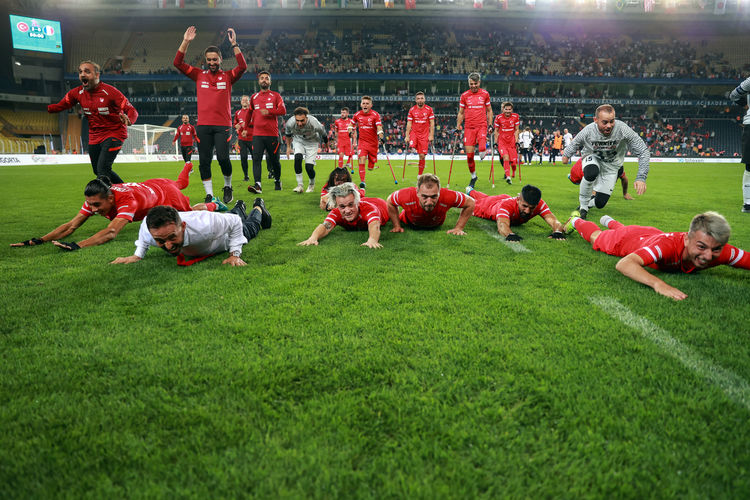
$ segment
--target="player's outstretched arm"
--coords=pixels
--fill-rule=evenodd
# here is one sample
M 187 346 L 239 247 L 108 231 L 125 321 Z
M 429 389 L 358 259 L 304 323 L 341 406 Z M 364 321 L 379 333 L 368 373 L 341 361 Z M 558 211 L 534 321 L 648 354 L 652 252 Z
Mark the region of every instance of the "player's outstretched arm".
M 496 221 L 498 233 L 502 236 L 505 237 L 512 233 L 510 226 L 510 220 L 506 218 L 502 218 L 498 217 Z
M 466 234 L 464 228 L 470 218 L 473 214 L 475 204 L 475 200 L 472 198 L 467 196 L 465 200 L 464 205 L 460 213 L 456 224 L 454 228 L 447 231 L 447 234 L 460 235 L 462 236 Z
M 644 267 L 644 261 L 636 253 L 631 253 L 620 260 L 616 265 L 617 270 L 627 277 L 652 288 L 658 293 L 664 296 L 677 300 L 682 300 L 687 298 L 687 294 L 669 285 L 662 280 L 648 272 Z
M 389 216 L 393 226 L 390 232 L 395 233 L 400 233 L 405 232 L 400 222 L 398 208 L 392 201 L 390 195 L 386 201 L 387 209 Z
M 75 250 L 81 248 L 100 245 L 114 239 L 129 221 L 122 218 L 117 217 L 109 223 L 107 227 L 96 233 L 90 237 L 78 243 L 68 243 L 56 240 L 58 239 L 53 240 L 53 244 L 65 250 Z
M 58 227 L 40 238 L 33 238 L 24 242 L 14 243 L 9 246 L 13 247 L 32 246 L 43 244 L 45 242 L 63 238 L 71 234 L 85 222 L 89 217 L 79 213 L 70 221 Z
M 143 259 L 141 259 L 141 258 L 136 255 L 130 255 L 132 256 L 124 257 L 119 257 L 110 262 L 110 264 L 129 264 L 137 262 Z
M 550 212 L 543 216 L 543 218 L 547 224 L 551 227 L 553 233 L 562 232 L 564 236 L 564 225 Z M 564 237 L 560 239 L 565 239 Z M 554 238 L 557 239 L 559 238 Z
M 328 221 L 324 221 L 324 223 L 317 226 L 311 235 L 308 239 L 297 244 L 303 246 L 318 245 L 320 239 L 328 235 L 334 226 Z
M 377 220 L 370 223 L 368 227 L 369 236 L 367 241 L 360 246 L 366 246 L 366 247 L 375 249 L 383 247 L 379 242 L 381 232 L 380 227 L 380 221 Z

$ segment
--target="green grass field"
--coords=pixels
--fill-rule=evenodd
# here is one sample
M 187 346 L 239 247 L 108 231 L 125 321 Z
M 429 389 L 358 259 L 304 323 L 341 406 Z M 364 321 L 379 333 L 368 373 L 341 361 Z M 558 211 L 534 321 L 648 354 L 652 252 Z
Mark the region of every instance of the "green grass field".
M 184 269 L 158 248 L 134 266 L 112 266 L 109 260 L 132 254 L 139 224 L 128 225 L 113 243 L 66 254 L 51 246 L 10 249 L 9 243 L 40 236 L 74 216 L 83 201 L 83 185 L 92 178 L 90 166 L 0 167 L 0 283 L 4 294 L 0 309 L 0 498 L 238 497 L 283 498 L 749 498 L 750 492 L 750 344 L 747 300 L 750 284 L 747 272 L 722 266 L 694 275 L 662 275 L 690 296 L 678 303 L 622 276 L 614 268 L 617 258 L 594 252 L 577 234 L 562 242 L 546 239 L 550 229 L 538 217 L 518 230 L 529 252 L 516 252 L 493 236 L 494 224 L 473 217 L 463 238 L 445 234 L 459 214 L 452 210 L 443 231 L 391 234 L 384 228 L 380 251 L 360 247 L 367 235 L 336 229 L 316 247 L 297 247 L 324 218 L 316 195 L 295 195 L 291 162 L 283 162 L 285 190 L 276 193 L 267 181 L 265 197 L 274 225 L 244 247 L 245 268 L 229 268 L 216 257 Z M 655 225 L 665 230 L 685 230 L 694 214 L 711 208 L 724 214 L 734 229 L 730 243 L 750 250 L 750 215 L 741 214 L 740 165 L 652 164 L 646 195 L 627 202 L 617 193 L 604 211 L 591 211 L 591 221 L 606 213 L 627 224 Z M 523 168 L 523 181 L 538 185 L 554 213 L 563 221 L 577 204 L 577 188 L 567 181 L 565 166 Z M 177 176 L 178 164 L 117 164 L 116 171 L 128 181 Z M 368 177 L 368 195 L 384 197 L 394 188 L 386 162 Z M 518 193 L 520 185 L 489 187 L 485 161 L 477 188 L 490 193 Z M 465 162 L 455 162 L 451 187 L 463 190 L 469 178 Z M 80 241 L 106 225 L 104 218 L 94 217 L 71 238 Z M 196 174 L 185 193 L 202 202 L 203 191 Z M 234 181 L 235 197 L 253 201 L 242 182 Z M 319 188 L 333 162 L 319 164 Z M 438 174 L 447 179 L 448 162 L 439 163 Z M 636 166 L 626 166 L 633 182 Z

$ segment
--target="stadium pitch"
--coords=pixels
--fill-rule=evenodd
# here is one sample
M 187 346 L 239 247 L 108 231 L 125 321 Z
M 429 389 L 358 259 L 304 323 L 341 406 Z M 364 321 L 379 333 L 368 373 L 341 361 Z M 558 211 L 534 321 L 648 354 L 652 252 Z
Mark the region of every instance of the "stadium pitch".
M 264 196 L 274 224 L 244 247 L 245 268 L 222 266 L 218 256 L 184 269 L 157 248 L 142 261 L 125 267 L 108 264 L 114 257 L 132 255 L 140 222 L 128 225 L 112 243 L 65 254 L 50 244 L 34 248 L 9 248 L 10 243 L 41 235 L 73 217 L 83 203 L 83 185 L 93 177 L 89 165 L 0 168 L 0 285 L 3 291 L 0 330 L 0 497 L 302 497 L 306 498 L 647 497 L 746 497 L 750 492 L 750 363 L 747 306 L 750 278 L 745 271 L 722 266 L 692 275 L 659 275 L 689 296 L 678 303 L 616 272 L 617 258 L 597 253 L 575 233 L 565 241 L 548 240 L 549 227 L 538 217 L 517 230 L 527 251 L 518 252 L 497 240 L 493 222 L 472 218 L 463 237 L 447 235 L 459 213 L 452 210 L 442 230 L 389 233 L 390 223 L 383 227 L 379 251 L 361 247 L 367 234 L 336 229 L 316 247 L 297 247 L 325 217 L 316 194 L 295 194 L 292 162 L 283 161 L 283 192 L 266 180 Z M 730 244 L 750 250 L 750 215 L 741 213 L 740 164 L 656 164 L 652 164 L 646 194 L 626 202 L 618 184 L 605 211 L 591 210 L 590 221 L 606 213 L 626 224 L 653 225 L 667 231 L 684 231 L 695 213 L 713 209 L 725 215 L 733 229 Z M 577 188 L 566 179 L 567 166 L 523 166 L 523 181 L 539 186 L 552 211 L 563 222 L 577 203 Z M 115 169 L 127 181 L 178 176 L 178 163 L 117 164 Z M 407 170 L 408 179 L 395 186 L 384 160 L 367 178 L 368 196 L 386 197 L 392 190 L 414 184 L 416 169 Z M 479 164 L 480 192 L 517 194 L 521 183 L 489 185 L 489 159 Z M 455 161 L 450 188 L 463 189 L 470 179 L 464 161 Z M 80 240 L 107 225 L 95 216 L 69 239 Z M 238 163 L 234 161 L 236 198 L 251 202 Z M 196 203 L 204 197 L 196 170 L 185 193 Z M 318 163 L 318 192 L 334 162 Z M 450 162 L 438 162 L 438 175 L 446 182 Z M 215 191 L 222 186 L 215 164 Z M 633 181 L 636 165 L 625 165 Z

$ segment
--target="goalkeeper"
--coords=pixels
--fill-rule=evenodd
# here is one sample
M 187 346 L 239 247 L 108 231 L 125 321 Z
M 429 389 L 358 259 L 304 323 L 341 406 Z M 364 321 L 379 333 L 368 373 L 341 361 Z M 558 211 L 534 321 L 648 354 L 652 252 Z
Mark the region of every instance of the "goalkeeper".
M 304 107 L 297 107 L 285 125 L 285 138 L 287 149 L 287 159 L 294 153 L 294 164 L 297 186 L 293 191 L 297 193 L 303 193 L 303 180 L 302 167 L 303 161 L 310 182 L 305 192 L 309 193 L 314 192 L 316 174 L 314 169 L 320 141 L 327 143 L 328 139 L 325 129 L 319 121 L 309 113 L 308 109 Z

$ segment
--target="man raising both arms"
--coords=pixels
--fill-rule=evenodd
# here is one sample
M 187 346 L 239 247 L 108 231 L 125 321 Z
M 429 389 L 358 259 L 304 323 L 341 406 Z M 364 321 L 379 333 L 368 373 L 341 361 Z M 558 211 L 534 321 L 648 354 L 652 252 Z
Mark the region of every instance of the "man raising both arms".
M 122 146 L 123 141 L 127 138 L 127 126 L 136 122 L 138 113 L 125 96 L 114 87 L 100 81 L 100 66 L 92 61 L 84 61 L 79 64 L 78 70 L 79 80 L 82 85 L 69 91 L 59 103 L 47 105 L 48 113 L 55 113 L 71 108 L 79 103 L 88 120 L 89 128 L 89 155 L 95 176 L 106 176 L 118 183 L 124 182 L 112 169 L 112 165 Z
M 405 135 L 407 144 L 409 150 L 416 150 L 419 156 L 418 175 L 421 176 L 425 168 L 425 159 L 430 143 L 434 140 L 435 120 L 433 109 L 425 103 L 425 93 L 420 91 L 416 93 L 415 98 L 416 104 L 408 111 L 406 131 Z
M 349 117 L 349 109 L 346 107 L 342 107 L 340 113 L 340 117 L 334 121 L 334 125 L 336 132 L 336 145 L 338 156 L 338 168 L 352 168 L 353 149 L 352 148 L 351 136 L 353 125 L 352 121 Z M 348 158 L 345 166 L 344 161 L 345 154 Z
M 357 153 L 358 159 L 360 182 L 359 188 L 366 188 L 365 181 L 365 161 L 367 161 L 367 170 L 373 170 L 377 162 L 377 158 L 379 146 L 379 142 L 383 137 L 383 131 L 381 118 L 378 112 L 372 110 L 372 98 L 369 96 L 362 96 L 360 105 L 361 109 L 352 117 L 352 127 L 357 126 L 359 136 L 357 144 L 358 149 Z M 357 138 L 357 132 L 353 127 L 355 141 Z
M 173 142 L 176 142 L 179 137 L 180 141 L 180 146 L 181 154 L 185 163 L 190 163 L 193 150 L 194 141 L 197 137 L 195 128 L 190 124 L 188 115 L 182 115 L 182 124 L 177 129 Z
M 277 92 L 270 90 L 271 76 L 267 71 L 261 71 L 258 75 L 258 83 L 261 90 L 253 95 L 250 100 L 250 108 L 253 114 L 252 120 L 253 126 L 253 144 L 252 151 L 254 184 L 248 187 L 248 191 L 258 194 L 262 193 L 261 179 L 263 154 L 266 153 L 266 161 L 275 180 L 275 190 L 282 190 L 280 177 L 281 173 L 279 132 L 278 127 L 278 117 L 286 114 L 286 108 L 281 95 Z
M 237 132 L 241 164 L 244 176 L 243 181 L 248 182 L 249 180 L 248 153 L 252 157 L 252 140 L 253 136 L 252 119 L 252 110 L 249 109 L 250 101 L 250 97 L 246 95 L 241 95 L 241 108 L 236 111 L 234 115 L 234 126 Z
M 687 299 L 687 294 L 669 285 L 662 280 L 648 272 L 645 267 L 657 269 L 661 271 L 690 273 L 720 265 L 726 265 L 743 269 L 750 269 L 750 254 L 727 243 L 730 237 L 731 229 L 725 218 L 716 212 L 707 212 L 694 216 L 687 233 L 681 232 L 665 233 L 655 227 L 641 226 L 626 226 L 606 215 L 601 218 L 600 223 L 609 229 L 602 231 L 595 223 L 575 217 L 565 225 L 572 225 L 585 240 L 591 243 L 592 249 L 623 258 L 616 264 L 616 269 L 629 278 L 652 288 L 659 294 L 678 300 Z
M 434 229 L 442 225 L 445 221 L 447 213 L 452 207 L 462 208 L 461 212 L 454 228 L 447 231 L 448 234 L 465 235 L 464 228 L 472 214 L 475 203 L 473 199 L 462 193 L 440 187 L 440 179 L 434 174 L 423 174 L 418 177 L 417 187 L 404 188 L 392 193 L 386 200 L 389 216 L 394 227 L 390 231 L 396 233 L 404 231 L 402 223 L 416 229 Z M 398 207 L 402 207 L 403 211 L 399 214 Z
M 302 167 L 303 161 L 309 179 L 309 183 L 306 192 L 310 193 L 314 191 L 316 174 L 314 169 L 320 140 L 327 144 L 328 138 L 325 129 L 319 121 L 309 113 L 308 109 L 304 107 L 297 107 L 285 126 L 285 139 L 287 147 L 287 160 L 293 150 L 294 164 L 297 186 L 293 191 L 297 193 L 303 193 L 303 180 Z
M 231 86 L 240 79 L 247 67 L 245 60 L 236 41 L 236 35 L 232 28 L 227 29 L 227 35 L 238 65 L 228 73 L 221 69 L 222 56 L 218 47 L 210 46 L 204 50 L 206 70 L 202 70 L 184 62 L 185 53 L 191 41 L 195 40 L 196 28 L 190 25 L 185 33 L 174 60 L 174 66 L 189 78 L 196 82 L 196 90 L 198 111 L 197 130 L 199 157 L 199 170 L 206 194 L 206 203 L 210 202 L 213 197 L 213 190 L 211 176 L 211 165 L 214 149 L 224 177 L 223 202 L 228 203 L 233 200 L 232 179 L 232 167 L 229 155 L 232 122 L 231 107 Z
M 468 75 L 469 90 L 461 94 L 457 119 L 457 130 L 463 130 L 465 120 L 464 141 L 465 151 L 467 155 L 467 164 L 472 177 L 469 186 L 473 189 L 477 180 L 474 152 L 475 144 L 479 143 L 480 161 L 486 156 L 486 144 L 488 128 L 493 122 L 493 114 L 491 106 L 489 93 L 485 90 L 480 88 L 481 79 L 479 73 L 474 72 Z
M 643 195 L 646 190 L 646 179 L 649 171 L 650 153 L 644 141 L 627 124 L 615 119 L 615 109 L 610 105 L 606 104 L 598 107 L 595 113 L 594 122 L 583 128 L 563 151 L 562 160 L 563 164 L 568 164 L 572 155 L 581 150 L 583 155 L 583 179 L 580 184 L 579 195 L 579 208 L 572 216 L 579 216 L 585 220 L 591 207 L 603 208 L 609 200 L 618 177 L 619 170 L 623 165 L 625 155 L 629 151 L 638 156 L 639 166 L 634 185 L 637 195 Z M 592 198 L 592 191 L 597 192 Z
M 517 144 L 519 138 L 520 118 L 518 114 L 513 112 L 513 105 L 509 102 L 502 102 L 502 113 L 495 118 L 494 125 L 495 142 L 504 167 L 505 176 L 505 180 L 508 184 L 512 184 L 511 177 L 511 167 L 512 169 L 512 177 L 515 177 L 516 168 L 518 164 Z
M 494 196 L 489 196 L 478 191 L 467 188 L 467 193 L 477 201 L 474 210 L 474 216 L 496 221 L 498 233 L 508 241 L 520 241 L 524 238 L 512 231 L 511 226 L 524 224 L 537 215 L 541 216 L 552 229 L 549 238 L 562 240 L 566 238 L 562 225 L 557 219 L 541 197 L 541 190 L 535 186 L 527 185 L 522 188 L 521 193 L 516 198 L 506 194 Z

